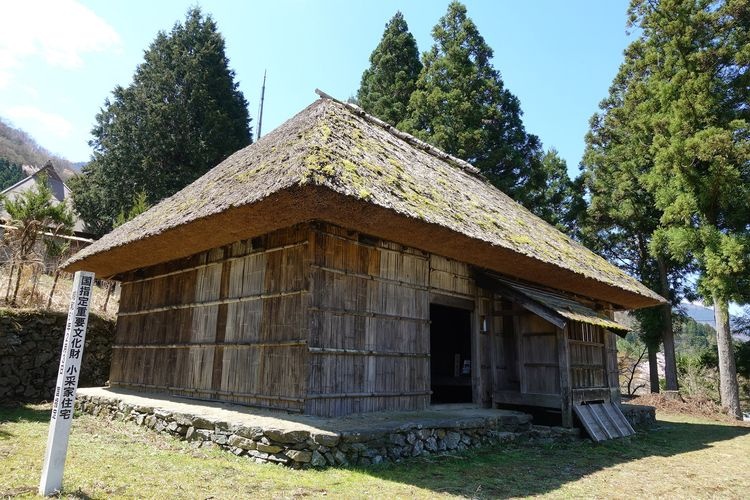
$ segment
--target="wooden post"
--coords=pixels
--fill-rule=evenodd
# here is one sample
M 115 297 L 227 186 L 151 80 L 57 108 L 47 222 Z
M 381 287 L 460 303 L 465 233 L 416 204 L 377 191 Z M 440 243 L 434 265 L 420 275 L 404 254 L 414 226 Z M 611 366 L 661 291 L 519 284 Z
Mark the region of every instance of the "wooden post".
M 481 298 L 478 287 L 475 287 L 474 300 L 474 307 L 471 316 L 471 368 L 472 390 L 472 397 L 473 403 L 481 405 L 483 402 L 483 390 L 481 372 L 481 331 L 480 304 Z
M 490 344 L 490 363 L 491 367 L 490 386 L 490 397 L 491 407 L 495 408 L 495 393 L 498 387 L 497 380 L 497 344 L 495 324 L 495 317 L 494 313 L 495 309 L 495 294 L 491 292 L 487 314 L 488 327 L 489 331 L 488 332 Z
M 615 334 L 603 328 L 601 330 L 603 336 L 604 346 L 604 361 L 605 379 L 609 388 L 610 402 L 620 404 L 620 396 L 619 373 L 617 365 L 617 350 Z
M 558 360 L 560 380 L 561 409 L 562 417 L 562 426 L 570 428 L 573 427 L 572 396 L 572 392 L 570 378 L 570 356 L 568 340 L 567 327 L 565 329 L 557 328 L 556 333 L 558 349 Z
M 517 361 L 519 385 L 519 391 L 522 395 L 528 393 L 526 376 L 525 355 L 525 329 L 520 317 L 518 315 L 514 315 L 512 319 L 516 336 Z M 514 312 L 518 307 L 514 302 L 513 306 Z

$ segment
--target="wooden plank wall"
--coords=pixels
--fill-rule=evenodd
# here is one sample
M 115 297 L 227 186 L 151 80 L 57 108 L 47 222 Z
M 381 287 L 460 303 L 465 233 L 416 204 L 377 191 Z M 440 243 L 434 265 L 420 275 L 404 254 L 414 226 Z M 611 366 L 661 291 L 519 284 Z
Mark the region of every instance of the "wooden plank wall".
M 297 226 L 260 237 L 238 242 L 184 259 L 123 275 L 122 291 L 110 378 L 112 385 L 147 389 L 166 390 L 173 394 L 230 401 L 259 406 L 301 411 L 303 407 L 305 383 L 308 288 L 308 226 Z
M 515 316 L 515 323 L 519 337 L 518 361 L 520 373 L 520 392 L 528 394 L 560 394 L 560 378 L 557 342 L 557 332 L 555 326 L 538 316 L 531 314 Z
M 520 383 L 518 361 L 518 342 L 514 324 L 516 316 L 527 315 L 528 313 L 517 305 L 495 293 L 493 297 L 493 314 L 495 369 L 495 376 L 494 380 L 495 390 L 520 392 Z
M 432 293 L 437 293 L 445 296 L 449 296 L 473 301 L 475 298 L 475 286 L 471 271 L 471 266 L 465 263 L 449 259 L 434 254 L 429 256 L 429 287 Z
M 394 409 L 422 409 L 429 403 L 429 259 L 427 254 L 396 244 L 373 239 L 335 226 L 320 223 L 311 226 L 311 289 L 309 347 L 309 372 L 305 413 L 327 416 L 337 416 L 352 413 Z
M 479 341 L 473 343 L 474 348 L 472 353 L 474 382 L 474 402 L 483 406 L 491 407 L 493 390 L 493 368 L 496 362 L 492 348 L 496 341 L 493 318 L 494 314 L 493 293 L 477 287 L 476 291 L 475 312 L 476 332 L 475 337 Z

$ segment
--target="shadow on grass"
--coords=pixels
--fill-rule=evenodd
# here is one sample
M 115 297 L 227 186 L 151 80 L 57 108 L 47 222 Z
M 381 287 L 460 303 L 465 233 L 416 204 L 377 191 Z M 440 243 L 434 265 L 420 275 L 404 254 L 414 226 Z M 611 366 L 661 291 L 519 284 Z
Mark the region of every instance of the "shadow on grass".
M 50 408 L 35 408 L 27 405 L 23 406 L 0 406 L 0 440 L 6 440 L 15 436 L 2 425 L 7 423 L 26 422 L 48 422 L 50 418 Z
M 63 490 L 59 496 L 64 497 L 62 496 L 73 498 L 77 500 L 90 500 L 97 497 L 91 496 L 79 488 L 73 491 L 68 491 L 63 488 Z
M 42 405 L 24 405 L 22 406 L 0 406 L 0 424 L 11 422 L 19 422 L 23 421 L 32 422 L 49 422 L 51 413 L 50 407 L 46 406 L 42 407 Z
M 507 497 L 540 495 L 554 491 L 565 484 L 576 481 L 594 472 L 620 464 L 652 456 L 668 457 L 706 448 L 715 442 L 732 439 L 750 433 L 750 427 L 688 423 L 658 422 L 654 429 L 639 432 L 636 437 L 597 444 L 589 441 L 543 445 L 512 445 L 499 448 L 482 448 L 461 454 L 437 456 L 411 460 L 401 463 L 363 469 L 364 473 L 380 479 L 407 484 L 441 493 L 475 497 Z

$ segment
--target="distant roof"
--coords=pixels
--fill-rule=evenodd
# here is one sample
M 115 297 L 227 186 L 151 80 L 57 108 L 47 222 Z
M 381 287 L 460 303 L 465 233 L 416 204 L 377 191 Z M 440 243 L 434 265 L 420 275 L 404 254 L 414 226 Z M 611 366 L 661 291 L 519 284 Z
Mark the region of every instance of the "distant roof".
M 543 221 L 486 181 L 474 167 L 393 128 L 356 107 L 323 97 L 252 145 L 237 152 L 190 185 L 76 254 L 64 266 L 67 271 L 86 269 L 105 277 L 172 260 L 305 221 L 322 220 L 459 260 L 534 283 L 596 299 L 626 308 L 646 307 L 664 302 L 662 298 L 628 275 Z
M 43 174 L 47 176 L 47 183 L 51 191 L 53 199 L 53 204 L 61 203 L 65 203 L 72 208 L 71 197 L 71 191 L 59 174 L 54 168 L 52 164 L 48 164 L 39 169 L 29 165 L 23 165 L 23 173 L 28 173 L 28 176 L 24 178 L 0 192 L 0 196 L 2 196 L 12 199 L 19 195 L 25 191 L 34 188 Z M 78 216 L 74 214 L 75 220 L 73 231 L 77 233 L 85 233 L 85 224 Z M 0 207 L 0 219 L 7 221 L 9 216 L 4 207 Z

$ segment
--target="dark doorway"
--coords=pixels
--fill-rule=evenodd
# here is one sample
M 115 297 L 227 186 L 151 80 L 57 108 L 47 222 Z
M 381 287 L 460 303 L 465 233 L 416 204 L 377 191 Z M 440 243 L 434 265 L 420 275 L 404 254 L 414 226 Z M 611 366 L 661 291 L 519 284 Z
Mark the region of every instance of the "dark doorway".
M 471 352 L 471 322 L 470 311 L 451 307 L 432 304 L 430 308 L 431 325 L 430 330 L 431 401 L 432 404 L 456 403 L 472 403 Z

